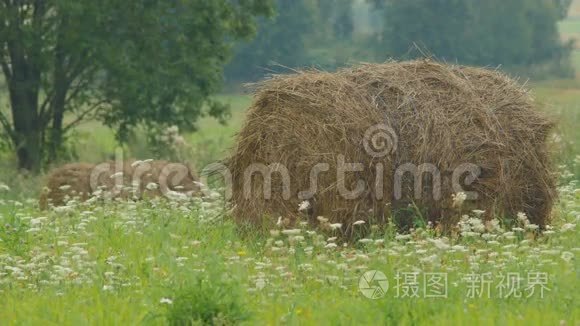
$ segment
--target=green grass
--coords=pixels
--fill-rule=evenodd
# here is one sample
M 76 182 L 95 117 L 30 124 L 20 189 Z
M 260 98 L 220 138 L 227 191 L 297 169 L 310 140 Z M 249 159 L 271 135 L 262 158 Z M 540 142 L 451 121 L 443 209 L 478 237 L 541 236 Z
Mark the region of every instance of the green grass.
M 566 19 L 558 23 L 559 29 L 561 34 L 576 34 L 580 33 L 580 18 L 576 17 L 572 17 L 567 19 Z
M 197 165 L 203 166 L 219 159 L 225 155 L 227 150 L 232 144 L 233 137 L 236 132 L 241 126 L 245 110 L 250 104 L 251 100 L 251 96 L 239 95 L 221 95 L 216 97 L 221 102 L 229 104 L 231 109 L 231 117 L 225 125 L 219 123 L 216 119 L 209 117 L 204 117 L 197 122 L 198 132 L 193 133 L 186 135 L 186 139 L 192 147 L 192 157 Z M 81 160 L 89 162 L 100 162 L 108 159 L 115 154 L 115 149 L 117 145 L 111 130 L 99 123 L 94 121 L 82 124 L 73 136 L 73 141 L 75 144 L 75 150 Z M 139 152 L 128 148 L 128 154 L 139 158 Z M 137 138 L 144 139 L 144 133 L 138 131 Z
M 580 69 L 580 50 L 574 50 L 571 54 L 571 61 L 574 68 L 577 73 L 577 76 Z
M 188 320 L 200 323 L 285 324 L 439 324 L 514 324 L 553 325 L 565 322 L 574 326 L 580 319 L 578 283 L 579 228 L 571 225 L 578 222 L 580 193 L 569 190 L 562 192 L 561 216 L 552 233 L 530 241 L 531 233 L 509 233 L 494 231 L 484 235 L 435 239 L 432 230 L 418 230 L 407 236 L 398 236 L 392 231 L 367 234 L 367 241 L 344 244 L 339 240 L 326 240 L 332 235 L 306 229 L 294 230 L 292 235 L 279 234 L 239 236 L 234 225 L 222 216 L 221 203 L 203 204 L 198 202 L 185 204 L 157 203 L 90 205 L 73 205 L 66 211 L 39 212 L 29 204 L 15 207 L 12 201 L 3 202 L 0 222 L 0 319 L 18 324 L 68 325 L 87 324 L 183 324 Z M 529 285 L 527 277 L 531 271 L 549 274 L 548 289 L 544 296 L 499 298 L 500 274 L 517 273 L 523 278 L 520 291 Z M 387 276 L 391 286 L 384 297 L 374 300 L 362 295 L 358 287 L 360 275 L 369 270 L 380 270 Z M 435 299 L 423 298 L 423 273 L 447 273 L 448 284 L 446 297 Z M 470 298 L 466 274 L 492 272 L 491 296 Z M 404 298 L 402 283 L 397 296 L 397 273 L 420 272 L 419 298 Z
M 156 202 L 92 204 L 72 204 L 64 210 L 38 211 L 35 200 L 41 183 L 39 178 L 18 175 L 5 167 L 0 174 L 0 180 L 13 189 L 0 192 L 0 317 L 1 323 L 29 325 L 189 324 L 288 324 L 293 325 L 346 324 L 457 325 L 461 324 L 540 325 L 577 325 L 580 320 L 579 264 L 580 181 L 580 83 L 576 81 L 551 81 L 532 85 L 533 93 L 543 109 L 558 121 L 557 141 L 553 141 L 554 157 L 568 175 L 563 178 L 551 232 L 538 236 L 530 231 L 493 230 L 483 235 L 478 232 L 445 238 L 436 237 L 432 229 L 420 229 L 406 235 L 399 235 L 391 228 L 364 235 L 364 241 L 345 242 L 329 239 L 337 234 L 301 227 L 286 234 L 274 229 L 272 234 L 241 233 L 228 218 L 221 200 L 182 203 Z M 232 120 L 224 126 L 207 117 L 199 122 L 200 131 L 186 136 L 194 151 L 193 157 L 198 167 L 224 157 L 243 121 L 244 113 L 251 100 L 248 96 L 221 96 L 232 105 Z M 97 161 L 114 152 L 115 142 L 109 130 L 94 122 L 81 127 L 78 148 L 82 161 Z M 527 286 L 529 272 L 547 273 L 549 290 L 543 296 L 499 298 L 501 274 L 516 273 L 521 277 L 520 291 Z M 385 274 L 391 284 L 385 296 L 375 300 L 365 297 L 359 290 L 359 278 L 368 270 L 378 270 Z M 424 298 L 423 291 L 425 273 L 447 273 L 447 296 L 443 298 Z M 491 297 L 470 298 L 466 275 L 492 272 Z M 419 298 L 397 297 L 397 274 L 419 271 Z M 472 218 L 463 227 L 477 229 L 477 219 Z

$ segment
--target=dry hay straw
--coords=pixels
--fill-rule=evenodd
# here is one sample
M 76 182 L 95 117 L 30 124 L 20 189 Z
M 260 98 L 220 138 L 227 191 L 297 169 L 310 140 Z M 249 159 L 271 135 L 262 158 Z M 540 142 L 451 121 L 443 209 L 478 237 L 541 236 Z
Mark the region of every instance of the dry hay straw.
M 81 163 L 70 163 L 62 166 L 52 171 L 48 178 L 45 186 L 41 193 L 39 201 L 39 206 L 43 209 L 48 208 L 49 204 L 56 206 L 60 206 L 65 205 L 68 200 L 77 197 L 81 200 L 87 200 L 90 196 L 92 192 L 90 185 L 89 179 L 91 172 L 95 164 Z
M 307 218 L 316 225 L 319 215 L 348 229 L 354 221 L 374 219 L 373 223 L 382 223 L 410 207 L 418 208 L 425 219 L 446 227 L 457 224 L 459 214 L 451 199 L 455 192 L 452 181 L 453 171 L 467 163 L 481 168 L 478 178 L 469 181 L 470 173 L 461 175 L 461 185 L 472 183 L 463 190 L 477 192 L 478 199 L 468 201 L 464 208 L 486 210 L 485 219 L 495 216 L 513 217 L 520 211 L 527 214 L 531 222 L 543 226 L 548 222 L 555 194 L 546 140 L 553 126 L 552 122 L 537 111 L 532 97 L 521 85 L 498 71 L 442 64 L 428 60 L 364 64 L 332 73 L 316 71 L 302 71 L 294 74 L 275 76 L 257 85 L 253 102 L 233 153 L 227 162 L 232 178 L 233 215 L 238 222 L 262 225 L 265 216 L 275 222 L 279 216 L 292 223 L 304 216 L 297 209 L 304 198 L 311 203 Z M 432 196 L 435 178 L 422 174 L 423 186 L 416 195 L 408 173 L 403 177 L 400 196 L 395 196 L 395 170 L 406 164 L 418 166 L 425 163 L 434 165 L 441 175 L 440 200 Z M 393 151 L 382 157 L 371 156 L 365 148 L 369 141 L 364 135 L 376 125 L 387 127 L 395 136 L 391 138 Z M 345 189 L 356 189 L 357 182 L 364 182 L 364 192 L 355 198 L 344 198 L 339 190 L 340 182 L 336 172 L 341 154 L 345 163 L 362 163 L 363 170 L 344 174 Z M 272 165 L 274 171 L 288 170 L 290 184 L 285 188 L 279 173 L 274 172 L 271 181 L 271 196 L 267 199 L 262 191 L 265 179 L 257 174 L 248 177 L 248 169 L 256 164 Z M 318 174 L 317 189 L 311 196 L 300 192 L 310 189 L 312 169 L 319 163 L 328 163 L 329 170 Z M 377 168 L 379 164 L 384 167 L 383 176 Z M 375 182 L 383 179 L 382 187 Z M 246 194 L 244 186 L 252 191 Z
M 42 209 L 48 208 L 50 204 L 54 206 L 63 206 L 71 199 L 85 201 L 94 196 L 110 199 L 136 200 L 146 198 L 152 198 L 165 196 L 169 198 L 182 195 L 191 196 L 201 195 L 199 179 L 191 165 L 160 160 L 148 160 L 142 161 L 128 160 L 126 161 L 110 161 L 99 164 L 79 163 L 67 164 L 54 170 L 49 174 L 46 184 L 40 196 L 39 205 Z

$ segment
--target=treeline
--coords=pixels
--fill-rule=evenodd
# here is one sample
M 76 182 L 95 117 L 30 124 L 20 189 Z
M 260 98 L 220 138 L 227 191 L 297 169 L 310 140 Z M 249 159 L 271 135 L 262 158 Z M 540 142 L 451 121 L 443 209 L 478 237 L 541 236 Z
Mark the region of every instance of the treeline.
M 231 84 L 246 81 L 254 81 L 269 73 L 286 71 L 290 68 L 309 66 L 332 70 L 351 61 L 373 61 L 380 62 L 390 58 L 405 59 L 428 56 L 433 56 L 440 60 L 480 66 L 501 66 L 505 69 L 537 78 L 556 77 L 570 77 L 574 75 L 570 62 L 571 43 L 562 43 L 556 24 L 565 17 L 572 0 L 335 0 L 276 0 L 276 15 L 259 20 L 257 37 L 253 40 L 240 43 L 236 46 L 233 59 L 225 70 L 226 81 Z
M 313 66 L 329 71 L 353 61 L 383 61 L 391 57 L 399 59 L 430 55 L 444 61 L 519 69 L 527 74 L 564 76 L 570 73 L 569 58 L 572 44 L 563 44 L 558 34 L 557 22 L 565 17 L 571 0 L 236 0 L 188 0 L 178 1 L 156 0 L 113 0 L 98 3 L 91 0 L 53 0 L 49 1 L 0 1 L 0 98 L 9 105 L 0 109 L 0 153 L 9 152 L 15 159 L 19 168 L 37 172 L 52 164 L 73 157 L 74 130 L 80 123 L 91 120 L 100 122 L 114 130 L 119 142 L 127 142 L 137 127 L 144 127 L 151 139 L 171 125 L 185 131 L 195 131 L 199 117 L 211 116 L 223 121 L 228 117 L 227 107 L 213 96 L 223 90 L 223 77 L 231 85 L 256 80 L 271 72 L 283 72 L 296 67 Z

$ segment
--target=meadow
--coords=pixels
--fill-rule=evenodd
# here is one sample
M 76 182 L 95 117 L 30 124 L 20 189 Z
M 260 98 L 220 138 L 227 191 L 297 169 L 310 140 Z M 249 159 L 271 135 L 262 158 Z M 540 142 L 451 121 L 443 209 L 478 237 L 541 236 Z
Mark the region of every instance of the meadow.
M 16 176 L 4 169 L 0 197 L 0 316 L 3 324 L 182 324 L 192 321 L 196 324 L 468 324 L 578 325 L 580 321 L 579 263 L 580 215 L 580 130 L 580 87 L 569 81 L 553 82 L 530 85 L 541 107 L 559 122 L 552 142 L 560 173 L 560 198 L 550 227 L 540 235 L 524 216 L 518 216 L 515 229 L 507 229 L 498 221 L 485 225 L 477 218 L 481 212 L 474 212 L 460 222 L 460 233 L 447 237 L 437 237 L 430 226 L 420 227 L 408 234 L 398 234 L 393 226 L 383 230 L 370 226 L 372 232 L 349 242 L 303 225 L 295 229 L 274 229 L 264 234 L 240 232 L 231 221 L 219 191 L 214 191 L 209 198 L 183 202 L 154 201 L 150 202 L 93 204 L 71 202 L 65 207 L 49 211 L 38 211 L 36 198 L 43 177 Z M 209 119 L 199 121 L 200 131 L 186 136 L 192 148 L 192 158 L 199 167 L 226 155 L 252 97 L 246 95 L 225 95 L 220 98 L 232 104 L 232 119 L 226 126 Z M 79 130 L 78 154 L 85 160 L 101 160 L 114 150 L 114 138 L 108 129 L 89 123 Z
M 15 173 L 10 157 L 3 156 L 0 180 L 0 323 L 17 325 L 210 324 L 316 325 L 320 324 L 483 325 L 580 325 L 579 259 L 580 247 L 580 80 L 551 81 L 529 84 L 538 106 L 554 119 L 558 126 L 550 141 L 559 174 L 559 197 L 550 226 L 542 233 L 521 214 L 512 221 L 513 228 L 508 228 L 501 217 L 485 224 L 479 219 L 482 212 L 475 211 L 461 219 L 456 234 L 441 237 L 430 225 L 419 226 L 409 233 L 398 233 L 393 225 L 383 229 L 361 223 L 356 227 L 371 229 L 352 241 L 301 225 L 292 229 L 276 228 L 263 233 L 243 232 L 232 222 L 219 189 L 214 189 L 207 198 L 182 201 L 110 202 L 103 204 L 71 202 L 65 207 L 40 212 L 36 202 L 45 176 L 32 176 Z M 199 169 L 226 156 L 243 121 L 245 110 L 251 103 L 251 95 L 229 94 L 218 97 L 231 105 L 232 117 L 225 126 L 210 118 L 201 119 L 198 132 L 184 134 L 190 150 L 189 160 Z M 93 121 L 80 126 L 75 135 L 74 144 L 80 161 L 99 162 L 114 154 L 117 146 L 110 130 Z M 145 159 L 153 154 L 139 142 L 139 133 L 136 142 L 125 148 L 127 155 Z

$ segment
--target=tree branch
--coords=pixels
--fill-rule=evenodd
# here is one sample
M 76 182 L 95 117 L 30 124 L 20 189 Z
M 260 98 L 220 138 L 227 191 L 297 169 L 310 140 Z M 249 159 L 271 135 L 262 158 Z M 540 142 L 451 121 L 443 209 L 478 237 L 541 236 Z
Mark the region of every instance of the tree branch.
M 40 115 L 41 119 L 45 118 L 43 116 L 47 113 L 45 112 L 48 108 L 49 104 L 52 100 L 52 98 L 54 94 L 54 88 L 53 88 L 48 92 L 47 92 L 46 96 L 39 109 L 39 117 Z
M 97 102 L 77 116 L 77 118 L 63 128 L 63 133 L 65 133 L 69 131 L 69 130 L 77 125 L 84 120 L 87 115 L 94 112 L 96 110 L 100 108 L 103 104 L 108 103 L 108 101 L 106 100 L 102 100 Z
M 8 64 L 4 57 L 4 53 L 0 53 L 0 65 L 5 76 L 6 81 L 8 84 L 10 86 L 12 78 L 12 73 Z
M 15 139 L 14 131 L 13 130 L 11 125 L 10 124 L 8 119 L 5 114 L 1 111 L 0 112 L 0 123 L 8 135 L 10 139 L 10 144 L 13 144 Z

